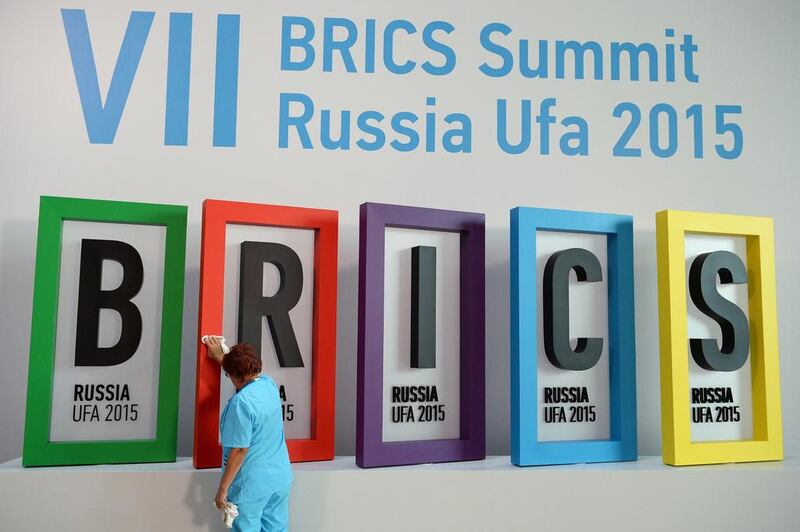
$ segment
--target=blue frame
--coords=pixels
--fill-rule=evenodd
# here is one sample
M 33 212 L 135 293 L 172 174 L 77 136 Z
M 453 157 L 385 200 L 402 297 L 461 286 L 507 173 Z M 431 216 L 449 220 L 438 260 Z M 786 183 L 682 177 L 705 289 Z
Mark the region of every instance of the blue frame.
M 592 462 L 628 461 L 637 459 L 637 439 L 633 257 L 633 222 L 631 216 L 521 207 L 511 210 L 511 420 L 511 459 L 513 464 L 521 466 Z M 536 238 L 538 230 L 602 234 L 607 235 L 610 408 L 610 436 L 609 440 L 538 441 L 537 352 L 537 285 Z

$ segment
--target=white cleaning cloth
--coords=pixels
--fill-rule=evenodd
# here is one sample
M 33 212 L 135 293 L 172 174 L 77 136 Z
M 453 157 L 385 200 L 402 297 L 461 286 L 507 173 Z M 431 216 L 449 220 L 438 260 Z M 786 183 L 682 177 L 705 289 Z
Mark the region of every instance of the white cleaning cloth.
M 221 340 L 221 345 L 223 354 L 227 354 L 230 352 L 230 348 L 227 346 L 225 338 L 223 336 L 213 335 L 205 335 L 201 338 L 201 342 L 208 345 L 208 339 L 211 337 L 217 338 Z
M 234 520 L 239 514 L 237 505 L 231 502 L 227 501 L 224 508 L 221 510 L 222 516 L 221 518 L 223 527 L 226 528 L 232 528 L 232 524 Z

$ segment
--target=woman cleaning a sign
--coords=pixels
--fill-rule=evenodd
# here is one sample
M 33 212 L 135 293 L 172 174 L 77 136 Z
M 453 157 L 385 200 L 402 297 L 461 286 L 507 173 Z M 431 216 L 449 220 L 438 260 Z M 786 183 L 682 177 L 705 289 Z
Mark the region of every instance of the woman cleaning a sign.
M 237 505 L 238 515 L 233 521 L 233 529 L 243 532 L 267 531 L 272 532 L 288 530 L 288 499 L 293 476 L 284 437 L 281 403 L 277 386 L 269 376 L 261 375 L 261 360 L 249 344 L 237 344 L 225 355 L 222 337 L 204 337 L 210 357 L 219 362 L 237 390 L 225 406 L 220 419 L 220 432 L 223 449 L 223 473 L 215 499 L 216 508 L 224 511 L 229 501 Z

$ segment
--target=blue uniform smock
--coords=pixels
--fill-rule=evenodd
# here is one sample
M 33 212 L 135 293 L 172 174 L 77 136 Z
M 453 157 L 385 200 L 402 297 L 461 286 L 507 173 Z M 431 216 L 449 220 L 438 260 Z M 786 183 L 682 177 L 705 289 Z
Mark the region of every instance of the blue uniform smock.
M 281 402 L 278 389 L 274 381 L 268 376 L 263 375 L 243 386 L 228 402 L 222 413 L 220 423 L 221 443 L 223 447 L 223 468 L 225 467 L 231 448 L 249 448 L 242 465 L 228 491 L 228 500 L 240 504 L 262 500 L 288 487 L 293 477 L 284 435 Z

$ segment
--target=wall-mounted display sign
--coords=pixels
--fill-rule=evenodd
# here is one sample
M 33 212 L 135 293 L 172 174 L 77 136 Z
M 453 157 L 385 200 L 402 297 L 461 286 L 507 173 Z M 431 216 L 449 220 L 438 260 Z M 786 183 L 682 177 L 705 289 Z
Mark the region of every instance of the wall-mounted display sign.
M 511 211 L 511 431 L 512 462 L 519 466 L 570 463 L 635 460 L 637 456 L 634 318 L 632 217 L 628 216 L 518 207 Z
M 773 224 L 770 218 L 687 212 L 666 210 L 656 214 L 658 265 L 663 457 L 666 464 L 683 465 L 752 461 L 779 460 L 783 458 L 774 260 Z
M 364 203 L 360 210 L 358 369 L 356 463 L 362 467 L 483 459 L 485 455 L 484 352 L 485 218 L 483 214 L 372 203 Z
M 334 455 L 336 318 L 338 215 L 336 211 L 210 200 L 203 204 L 203 226 L 200 282 L 199 335 L 222 334 L 232 344 L 241 342 L 253 345 L 262 358 L 263 371 L 276 381 L 282 401 L 284 427 L 290 458 L 294 462 L 332 459 Z M 219 419 L 221 408 L 235 391 L 229 380 L 222 377 L 221 367 L 207 356 L 206 348 L 198 339 L 194 447 L 194 465 L 199 468 L 220 467 L 222 454 L 219 442 Z
M 23 464 L 27 466 L 175 461 L 176 453 L 187 207 L 52 197 L 42 197 L 40 203 Z

